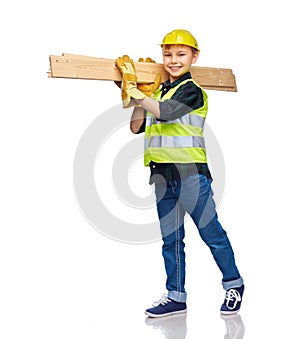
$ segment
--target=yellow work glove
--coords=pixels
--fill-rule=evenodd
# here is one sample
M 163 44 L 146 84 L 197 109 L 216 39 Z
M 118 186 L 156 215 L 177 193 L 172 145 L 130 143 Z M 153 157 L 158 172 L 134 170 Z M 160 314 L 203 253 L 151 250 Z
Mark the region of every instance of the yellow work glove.
M 132 59 L 130 59 L 128 55 L 124 55 L 118 58 L 115 62 L 117 67 L 120 71 L 122 75 L 122 99 L 124 108 L 129 107 L 131 99 L 143 99 L 147 96 L 137 88 L 137 80 L 135 68 L 134 63 Z
M 154 83 L 138 83 L 136 87 L 148 97 L 152 97 L 152 96 L 157 89 L 158 89 L 161 84 L 161 73 L 157 74 L 155 78 Z M 143 58 L 139 58 L 138 62 L 143 62 L 156 63 L 154 60 L 149 57 L 148 57 L 144 60 Z
M 122 85 L 122 81 L 114 81 L 114 82 L 121 90 L 121 96 L 123 104 L 123 107 L 128 107 L 130 103 L 131 99 L 131 98 L 124 89 Z

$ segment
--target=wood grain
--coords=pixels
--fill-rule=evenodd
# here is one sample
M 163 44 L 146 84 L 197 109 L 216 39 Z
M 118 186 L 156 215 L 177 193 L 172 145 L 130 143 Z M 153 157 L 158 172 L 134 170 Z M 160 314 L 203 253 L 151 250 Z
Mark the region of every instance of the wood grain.
M 122 79 L 119 71 L 115 65 L 115 60 L 102 58 L 63 53 L 61 56 L 49 55 L 50 69 L 47 75 L 51 78 L 61 78 L 82 79 L 95 80 L 118 81 Z M 192 76 L 203 88 L 215 90 L 230 91 L 237 92 L 236 79 L 231 69 L 206 67 L 192 66 L 191 71 Z M 157 73 L 161 73 L 163 82 L 168 79 L 168 74 L 164 69 L 162 64 L 142 62 L 135 62 L 136 71 L 137 73 L 138 83 L 146 83 L 153 82 Z

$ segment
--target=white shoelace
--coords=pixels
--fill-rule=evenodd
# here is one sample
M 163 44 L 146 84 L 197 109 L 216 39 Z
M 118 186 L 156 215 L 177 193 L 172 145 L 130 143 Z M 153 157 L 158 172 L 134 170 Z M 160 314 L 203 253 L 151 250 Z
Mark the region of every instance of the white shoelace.
M 155 307 L 161 304 L 162 305 L 164 305 L 172 301 L 168 298 L 167 294 L 164 294 L 159 301 L 154 302 L 153 305 Z
M 241 297 L 239 292 L 238 291 L 234 289 L 231 289 L 227 291 L 225 297 L 226 303 L 226 307 L 227 305 L 228 309 L 234 309 L 236 307 L 237 303 L 241 301 Z M 233 306 L 229 306 L 230 301 L 234 301 L 234 302 Z

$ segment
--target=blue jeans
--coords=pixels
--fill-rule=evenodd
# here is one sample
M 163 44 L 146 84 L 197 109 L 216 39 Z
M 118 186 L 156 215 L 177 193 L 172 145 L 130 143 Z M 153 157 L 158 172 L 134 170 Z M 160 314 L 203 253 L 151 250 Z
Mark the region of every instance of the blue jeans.
M 197 228 L 202 239 L 210 249 L 215 261 L 222 273 L 223 277 L 222 282 L 223 288 L 227 290 L 231 288 L 239 287 L 243 284 L 243 280 L 236 266 L 234 255 L 230 242 L 225 231 L 218 220 L 210 180 L 203 175 L 193 175 L 176 181 L 172 181 L 165 183 L 156 183 L 155 188 L 157 209 L 160 222 L 160 226 L 163 242 L 162 252 L 167 276 L 166 286 L 169 298 L 179 302 L 186 302 L 185 279 L 185 264 L 184 239 L 185 235 L 184 224 L 184 216 L 186 212 L 190 215 Z

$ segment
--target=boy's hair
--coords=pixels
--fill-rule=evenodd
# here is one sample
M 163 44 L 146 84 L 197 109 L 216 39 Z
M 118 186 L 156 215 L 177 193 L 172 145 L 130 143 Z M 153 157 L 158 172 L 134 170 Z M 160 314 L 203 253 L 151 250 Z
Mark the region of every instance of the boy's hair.
M 161 48 L 168 50 L 174 46 L 180 46 L 177 44 L 163 44 L 162 43 Z M 191 48 L 193 53 L 193 54 L 198 53 L 200 52 L 195 48 L 187 45 L 181 44 L 183 45 Z

